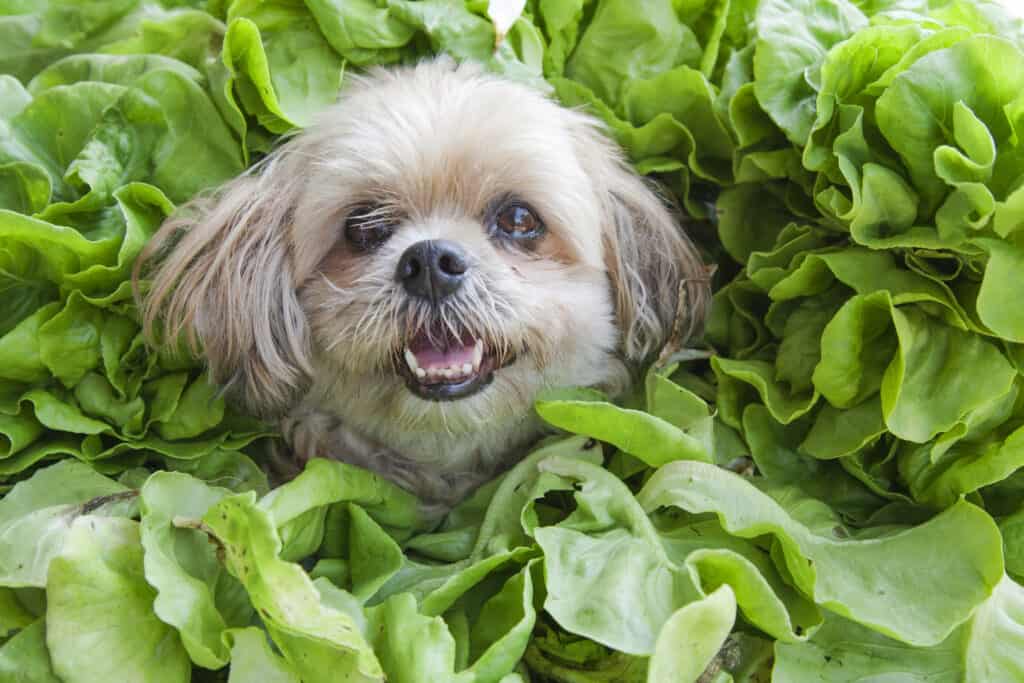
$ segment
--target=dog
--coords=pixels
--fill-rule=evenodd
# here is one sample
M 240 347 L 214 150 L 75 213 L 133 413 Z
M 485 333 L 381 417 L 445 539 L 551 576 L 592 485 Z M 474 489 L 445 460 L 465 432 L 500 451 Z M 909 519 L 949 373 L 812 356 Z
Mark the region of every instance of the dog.
M 696 328 L 708 300 L 703 262 L 666 201 L 630 167 L 599 121 L 530 88 L 467 64 L 439 58 L 408 66 L 380 69 L 352 79 L 335 104 L 241 177 L 188 204 L 165 222 L 138 260 L 150 285 L 138 301 L 146 335 L 204 356 L 211 377 L 245 411 L 277 423 L 298 464 L 316 456 L 339 459 L 377 472 L 439 510 L 446 510 L 513 463 L 545 430 L 532 405 L 541 390 L 566 385 L 596 387 L 613 396 L 623 393 L 677 327 Z

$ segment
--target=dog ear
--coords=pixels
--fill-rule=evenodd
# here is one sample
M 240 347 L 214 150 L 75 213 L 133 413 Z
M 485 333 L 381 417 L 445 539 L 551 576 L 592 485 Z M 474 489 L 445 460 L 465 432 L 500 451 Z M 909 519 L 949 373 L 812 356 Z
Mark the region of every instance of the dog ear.
M 581 154 L 602 206 L 602 234 L 606 267 L 614 291 L 617 320 L 622 334 L 622 349 L 627 360 L 637 362 L 648 360 L 670 340 L 681 345 L 701 332 L 710 301 L 709 273 L 697 250 L 676 219 L 669 203 L 658 193 L 654 184 L 637 175 L 624 159 L 620 151 L 597 127 L 598 123 L 587 119 L 578 137 L 582 150 Z
M 250 172 L 208 196 L 194 200 L 163 224 L 136 262 L 133 279 L 146 337 L 152 342 L 158 340 L 179 350 L 182 343 L 192 354 L 206 359 L 212 380 L 251 413 L 267 418 L 282 414 L 296 401 L 311 377 L 309 332 L 306 317 L 298 301 L 288 246 L 288 230 L 300 186 L 298 169 L 282 147 Z M 142 276 L 151 281 L 146 292 L 139 285 Z

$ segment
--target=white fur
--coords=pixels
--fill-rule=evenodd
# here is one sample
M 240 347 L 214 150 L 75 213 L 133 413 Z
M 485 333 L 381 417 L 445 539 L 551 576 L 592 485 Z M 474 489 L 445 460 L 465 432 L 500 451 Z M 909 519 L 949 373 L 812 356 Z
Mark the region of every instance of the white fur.
M 283 433 L 301 463 L 313 456 L 338 458 L 376 470 L 436 505 L 447 507 L 511 463 L 543 430 L 531 407 L 541 389 L 566 385 L 595 386 L 616 393 L 629 385 L 630 368 L 650 357 L 665 341 L 676 315 L 680 282 L 694 283 L 685 314 L 699 321 L 706 303 L 706 278 L 697 255 L 663 203 L 625 163 L 591 117 L 559 106 L 539 93 L 468 66 L 441 59 L 406 68 L 374 72 L 346 89 L 339 102 L 248 174 L 187 208 L 165 225 L 142 260 L 155 263 L 152 289 L 142 301 L 147 330 L 183 340 L 206 355 L 212 375 L 252 412 L 281 419 Z M 516 354 L 516 361 L 496 372 L 493 383 L 472 396 L 451 402 L 426 401 L 408 391 L 394 364 L 415 329 L 427 320 L 471 331 L 503 355 Z M 397 261 L 409 244 L 439 238 L 456 241 L 468 252 L 471 265 L 466 285 L 437 309 L 409 298 L 394 277 Z M 530 202 L 549 231 L 534 253 L 507 247 L 488 235 L 481 216 L 497 197 L 511 194 Z M 371 254 L 354 254 L 343 239 L 346 213 L 365 201 L 384 202 L 400 217 L 395 235 Z

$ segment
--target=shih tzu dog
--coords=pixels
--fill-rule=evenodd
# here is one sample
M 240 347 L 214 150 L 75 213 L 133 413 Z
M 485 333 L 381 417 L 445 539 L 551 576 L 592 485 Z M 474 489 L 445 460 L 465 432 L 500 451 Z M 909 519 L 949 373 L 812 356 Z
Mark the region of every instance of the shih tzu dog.
M 698 254 L 658 195 L 630 168 L 594 118 L 557 104 L 539 92 L 467 65 L 440 58 L 411 67 L 375 71 L 346 87 L 339 102 L 253 169 L 211 195 L 194 201 L 165 223 L 140 260 L 151 283 L 140 303 L 146 330 L 169 343 L 178 340 L 206 359 L 211 375 L 245 411 L 277 421 L 297 463 L 320 455 L 372 469 L 439 508 L 449 507 L 512 463 L 544 430 L 531 405 L 539 391 L 548 387 L 589 385 L 616 394 L 628 387 L 638 368 L 662 347 L 682 313 L 683 325 L 700 323 L 707 299 L 706 275 Z

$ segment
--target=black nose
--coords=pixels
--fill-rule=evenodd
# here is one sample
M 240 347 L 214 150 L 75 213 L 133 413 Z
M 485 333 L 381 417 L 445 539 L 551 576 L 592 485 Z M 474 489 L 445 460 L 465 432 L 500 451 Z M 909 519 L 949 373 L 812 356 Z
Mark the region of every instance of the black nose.
M 403 254 L 398 264 L 396 276 L 410 295 L 431 300 L 436 302 L 454 293 L 462 285 L 469 267 L 467 254 L 457 243 L 445 240 L 427 240 L 411 245 Z

